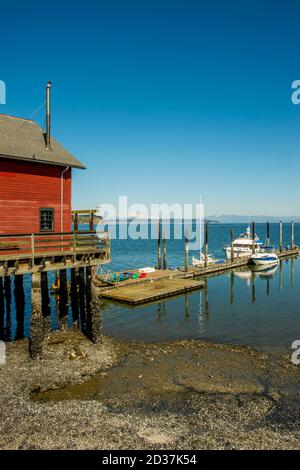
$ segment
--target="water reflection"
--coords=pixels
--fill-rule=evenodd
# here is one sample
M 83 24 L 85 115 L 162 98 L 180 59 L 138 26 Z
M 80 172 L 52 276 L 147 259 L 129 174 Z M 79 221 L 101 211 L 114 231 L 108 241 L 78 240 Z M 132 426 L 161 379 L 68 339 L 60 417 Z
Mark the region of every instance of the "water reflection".
M 300 325 L 298 312 L 299 292 L 296 288 L 300 279 L 299 261 L 295 258 L 288 260 L 281 260 L 279 265 L 268 269 L 257 267 L 234 270 L 224 274 L 203 279 L 205 286 L 200 290 L 163 301 L 134 308 L 104 300 L 101 309 L 103 316 L 103 334 L 118 336 L 123 339 L 150 340 L 162 341 L 179 338 L 198 338 L 247 344 L 273 340 L 278 343 L 285 337 L 291 340 L 300 335 Z M 94 322 L 88 307 L 89 301 L 86 291 L 86 279 L 78 270 L 68 281 L 68 292 L 63 305 L 60 295 L 52 295 L 49 308 L 49 299 L 45 293 L 44 302 L 45 306 L 44 319 L 48 319 L 47 328 L 57 329 L 64 325 L 68 327 L 76 323 L 88 337 L 96 338 L 97 331 L 101 329 L 100 322 Z M 0 282 L 0 339 L 17 339 L 30 334 L 30 314 L 26 313 L 27 298 L 20 284 L 21 279 L 12 279 L 14 284 L 13 295 L 11 282 L 8 277 Z M 67 316 L 62 316 L 63 312 L 67 312 Z

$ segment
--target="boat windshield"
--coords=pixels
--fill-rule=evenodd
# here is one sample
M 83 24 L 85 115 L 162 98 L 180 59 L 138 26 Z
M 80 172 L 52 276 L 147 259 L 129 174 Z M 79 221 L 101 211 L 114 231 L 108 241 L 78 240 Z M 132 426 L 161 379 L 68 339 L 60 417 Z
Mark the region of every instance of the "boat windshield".
M 260 250 L 268 253 L 274 253 L 275 251 L 275 247 L 271 245 L 264 245 L 260 247 Z

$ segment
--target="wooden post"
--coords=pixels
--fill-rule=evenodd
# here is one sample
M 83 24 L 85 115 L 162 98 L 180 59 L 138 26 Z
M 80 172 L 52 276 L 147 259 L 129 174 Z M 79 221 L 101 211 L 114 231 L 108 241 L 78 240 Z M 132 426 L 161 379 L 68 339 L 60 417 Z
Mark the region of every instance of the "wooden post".
M 60 318 L 65 318 L 68 314 L 68 292 L 67 277 L 67 273 L 66 269 L 62 269 L 59 274 L 60 278 L 60 289 L 59 287 L 60 302 L 59 307 L 60 305 Z
M 74 231 L 78 231 L 78 214 L 79 213 L 75 212 L 74 217 Z
M 206 268 L 208 264 L 208 260 L 209 244 L 209 231 L 208 222 L 206 222 L 206 224 L 205 229 L 206 227 L 205 234 L 205 268 Z
M 1 275 L 0 278 L 0 330 L 1 338 L 3 334 L 4 322 L 4 315 L 5 311 L 4 304 L 4 296 L 3 283 L 3 279 Z
M 280 253 L 282 253 L 283 249 L 283 228 L 281 220 L 279 225 L 280 237 Z
M 253 220 L 252 225 L 252 252 L 254 255 L 255 251 L 255 223 Z
M 32 304 L 31 327 L 31 333 L 29 343 L 29 350 L 31 358 L 35 359 L 42 357 L 42 346 L 44 335 L 42 312 L 41 285 L 41 275 L 38 271 L 37 273 L 32 274 L 32 279 L 31 298 Z
M 294 223 L 292 220 L 291 225 L 291 248 L 293 251 L 294 247 Z
M 60 286 L 59 272 L 57 271 L 55 271 L 55 287 L 59 288 Z
M 161 219 L 159 219 L 158 226 L 158 270 L 161 270 Z
M 5 303 L 7 320 L 7 324 L 9 324 L 10 320 L 11 312 L 11 280 L 10 276 L 5 276 L 4 279 L 4 291 Z
M 267 222 L 266 235 L 266 242 L 268 246 L 270 243 L 270 226 L 269 222 Z
M 90 231 L 93 231 L 94 229 L 94 215 L 93 211 L 90 211 L 89 214 L 89 227 Z
M 77 268 L 73 268 L 72 270 L 71 268 L 71 300 L 72 312 L 73 322 L 77 322 L 79 315 L 78 294 L 77 288 L 78 278 L 78 270 Z
M 234 249 L 233 245 L 234 237 L 234 231 L 232 227 L 230 232 L 231 242 L 231 263 L 233 263 L 234 259 Z
M 85 331 L 86 315 L 86 304 L 85 293 L 86 289 L 85 278 L 85 269 L 84 267 L 80 267 L 78 271 L 78 279 L 79 289 L 78 293 L 79 297 L 79 314 L 80 324 L 82 331 Z
M 165 235 L 164 233 L 163 242 L 163 269 L 166 270 L 167 268 L 167 244 L 166 240 Z
M 98 343 L 102 341 L 102 323 L 100 311 L 100 305 L 99 294 L 98 290 L 96 286 L 96 267 L 86 267 L 86 288 L 87 310 L 87 326 L 86 333 L 89 339 L 95 343 Z
M 45 272 L 41 272 L 41 285 L 42 305 L 42 312 L 44 317 L 50 316 L 50 300 L 48 286 L 48 273 L 44 271 Z
M 22 339 L 24 336 L 24 324 L 25 302 L 25 297 L 23 283 L 23 275 L 16 275 L 14 279 L 14 292 L 16 312 L 16 339 Z
M 188 272 L 189 270 L 189 246 L 188 233 L 188 229 L 186 229 L 185 240 L 185 272 Z

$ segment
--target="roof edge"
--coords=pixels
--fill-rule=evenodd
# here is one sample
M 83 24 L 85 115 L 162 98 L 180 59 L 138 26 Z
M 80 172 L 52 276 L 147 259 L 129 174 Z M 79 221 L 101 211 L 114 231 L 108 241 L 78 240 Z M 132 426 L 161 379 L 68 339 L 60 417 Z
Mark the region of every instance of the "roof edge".
M 86 166 L 82 165 L 84 164 L 80 165 L 54 162 L 45 160 L 41 160 L 37 158 L 33 158 L 31 159 L 23 157 L 17 156 L 0 154 L 0 158 L 5 158 L 13 160 L 23 161 L 24 162 L 37 163 L 46 164 L 54 166 L 70 167 L 73 168 L 85 170 Z

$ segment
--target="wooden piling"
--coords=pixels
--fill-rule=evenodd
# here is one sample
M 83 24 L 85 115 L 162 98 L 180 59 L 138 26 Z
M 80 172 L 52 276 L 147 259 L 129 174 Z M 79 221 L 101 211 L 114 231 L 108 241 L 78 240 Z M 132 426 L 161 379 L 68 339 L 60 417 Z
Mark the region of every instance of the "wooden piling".
M 161 219 L 159 219 L 158 226 L 158 270 L 161 270 Z
M 75 212 L 74 219 L 74 231 L 78 231 L 78 214 L 79 213 Z
M 187 228 L 185 235 L 185 272 L 188 272 L 189 270 L 189 245 L 188 234 L 188 230 Z
M 60 282 L 59 276 L 59 272 L 57 271 L 55 271 L 55 285 L 58 289 L 59 288 Z
M 65 318 L 68 314 L 68 290 L 67 277 L 67 273 L 66 269 L 62 269 L 59 273 L 60 281 L 59 295 L 60 299 L 59 308 L 60 306 L 60 318 Z
M 164 235 L 163 240 L 163 269 L 166 270 L 167 270 L 167 242 L 165 237 L 165 233 Z
M 86 287 L 85 278 L 85 268 L 81 267 L 80 267 L 78 271 L 78 283 L 79 289 L 78 288 L 79 303 L 79 314 L 80 326 L 82 330 L 83 332 L 85 328 L 86 318 L 86 300 L 85 291 Z
M 254 255 L 255 251 L 255 223 L 253 220 L 252 225 L 252 252 Z
M 2 338 L 2 334 L 4 326 L 4 315 L 5 311 L 4 302 L 4 296 L 3 283 L 3 279 L 0 275 L 0 334 Z
M 24 337 L 24 325 L 25 303 L 25 296 L 23 282 L 23 275 L 16 275 L 14 279 L 14 293 L 16 312 L 16 339 L 20 339 Z
M 89 339 L 95 343 L 98 343 L 102 341 L 102 323 L 100 311 L 100 303 L 98 290 L 96 286 L 96 267 L 86 267 L 86 290 L 87 312 L 87 326 L 86 333 Z
M 280 220 L 279 228 L 280 234 L 279 236 L 280 240 L 279 245 L 280 243 L 280 253 L 282 253 L 283 247 L 283 228 L 282 223 Z
M 48 273 L 46 272 L 41 272 L 41 285 L 42 305 L 42 312 L 44 317 L 46 317 L 50 316 L 50 301 L 48 285 Z
M 206 268 L 208 264 L 208 260 L 209 244 L 209 231 L 208 222 L 206 222 L 205 229 L 205 268 Z
M 234 249 L 233 245 L 234 237 L 234 231 L 232 227 L 230 232 L 231 242 L 231 260 L 232 264 L 234 260 Z
M 72 269 L 71 270 L 71 300 L 72 314 L 73 322 L 77 322 L 78 321 L 79 313 L 79 304 L 77 287 L 78 283 L 78 269 L 74 268 Z
M 293 251 L 294 247 L 294 223 L 292 220 L 291 225 L 291 248 Z
M 91 211 L 89 213 L 89 227 L 90 231 L 93 231 L 94 229 L 94 213 L 95 212 Z
M 11 280 L 10 276 L 6 276 L 5 278 L 4 276 L 4 289 L 5 307 L 6 311 L 7 323 L 11 322 L 10 321 L 11 311 L 11 296 L 12 298 L 11 291 Z
M 42 345 L 44 337 L 44 333 L 42 313 L 41 283 L 41 272 L 37 272 L 32 275 L 31 301 L 32 303 L 31 329 L 29 344 L 29 351 L 31 358 L 36 359 L 42 357 Z

